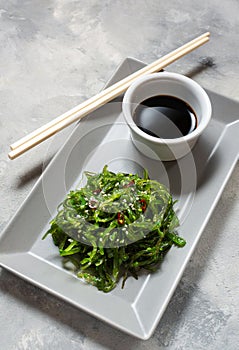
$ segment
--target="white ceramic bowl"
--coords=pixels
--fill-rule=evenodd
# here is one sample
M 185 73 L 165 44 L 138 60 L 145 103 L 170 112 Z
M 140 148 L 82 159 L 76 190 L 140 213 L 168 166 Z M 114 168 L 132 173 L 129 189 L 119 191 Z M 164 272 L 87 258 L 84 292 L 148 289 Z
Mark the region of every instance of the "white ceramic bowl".
M 171 161 L 182 157 L 191 151 L 198 138 L 207 126 L 211 118 L 212 110 L 210 100 L 204 89 L 197 83 L 193 80 L 181 74 L 169 72 L 161 72 L 144 76 L 138 79 L 129 87 L 124 96 L 122 106 L 123 114 L 127 123 L 131 130 L 131 134 L 133 142 L 140 152 L 149 157 L 155 159 L 159 159 L 163 161 Z M 164 139 L 152 136 L 141 130 L 136 124 L 133 117 L 136 107 L 142 102 L 148 98 L 160 95 L 167 95 L 178 98 L 186 102 L 192 109 L 195 113 L 197 118 L 197 127 L 190 133 L 185 136 L 169 139 Z

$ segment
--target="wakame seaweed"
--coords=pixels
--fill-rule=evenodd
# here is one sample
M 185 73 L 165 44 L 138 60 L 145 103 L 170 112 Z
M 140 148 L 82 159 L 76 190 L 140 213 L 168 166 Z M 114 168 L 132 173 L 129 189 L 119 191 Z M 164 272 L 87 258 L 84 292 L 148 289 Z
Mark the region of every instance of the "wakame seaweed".
M 100 174 L 85 172 L 87 180 L 86 185 L 82 188 L 70 191 L 65 199 L 58 208 L 57 216 L 51 221 L 51 226 L 43 238 L 50 234 L 61 255 L 64 259 L 65 266 L 70 262 L 74 265 L 77 276 L 104 292 L 112 291 L 121 277 L 123 287 L 128 276 L 138 278 L 138 274 L 141 269 L 146 269 L 152 271 L 156 270 L 168 250 L 174 245 L 182 247 L 186 244 L 185 240 L 177 235 L 175 228 L 180 224 L 173 208 L 174 202 L 166 187 L 157 181 L 150 179 L 146 170 L 142 179 L 136 174 L 112 173 L 106 165 Z

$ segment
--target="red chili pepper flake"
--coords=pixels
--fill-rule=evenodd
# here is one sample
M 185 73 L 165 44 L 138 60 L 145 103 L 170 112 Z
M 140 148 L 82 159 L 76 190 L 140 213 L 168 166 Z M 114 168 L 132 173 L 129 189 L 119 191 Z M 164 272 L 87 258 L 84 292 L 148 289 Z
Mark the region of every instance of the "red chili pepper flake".
M 100 187 L 99 189 L 94 190 L 93 193 L 94 194 L 96 195 L 100 193 L 101 191 Z
M 123 225 L 124 223 L 124 214 L 120 212 L 118 212 L 117 215 L 117 220 L 120 225 Z
M 146 200 L 145 199 L 141 199 L 140 201 L 141 205 L 141 208 L 143 212 L 146 210 L 147 206 Z
M 130 187 L 134 186 L 135 182 L 136 181 L 132 180 L 127 184 L 123 186 L 126 187 Z

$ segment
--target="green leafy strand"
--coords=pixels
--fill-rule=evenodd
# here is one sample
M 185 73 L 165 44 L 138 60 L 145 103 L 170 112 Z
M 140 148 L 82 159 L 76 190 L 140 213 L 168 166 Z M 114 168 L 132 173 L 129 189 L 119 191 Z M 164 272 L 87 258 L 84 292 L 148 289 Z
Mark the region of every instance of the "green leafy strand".
M 154 271 L 172 245 L 182 247 L 186 244 L 185 240 L 177 235 L 173 230 L 180 224 L 173 208 L 174 203 L 167 189 L 159 182 L 149 179 L 146 170 L 143 179 L 136 174 L 113 173 L 105 166 L 100 174 L 86 172 L 87 182 L 85 187 L 70 192 L 58 209 L 57 215 L 51 222 L 51 226 L 43 238 L 51 234 L 55 245 L 58 247 L 60 255 L 65 258 L 64 264 L 71 262 L 74 266 L 78 277 L 95 286 L 101 291 L 108 292 L 114 288 L 122 276 L 122 288 L 130 275 L 137 279 L 139 271 L 143 269 Z

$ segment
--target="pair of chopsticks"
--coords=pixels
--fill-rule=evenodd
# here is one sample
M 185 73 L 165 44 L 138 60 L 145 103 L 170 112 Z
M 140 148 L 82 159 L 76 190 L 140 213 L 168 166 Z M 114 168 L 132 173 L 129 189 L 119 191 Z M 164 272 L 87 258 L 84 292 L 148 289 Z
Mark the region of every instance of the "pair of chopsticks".
M 14 159 L 34 147 L 66 127 L 82 118 L 113 99 L 125 92 L 130 85 L 138 78 L 144 75 L 160 71 L 167 66 L 197 48 L 209 41 L 210 33 L 207 32 L 202 35 L 194 39 L 173 51 L 123 79 L 109 87 L 63 114 L 14 143 L 10 146 L 11 150 L 8 155 L 10 159 Z

